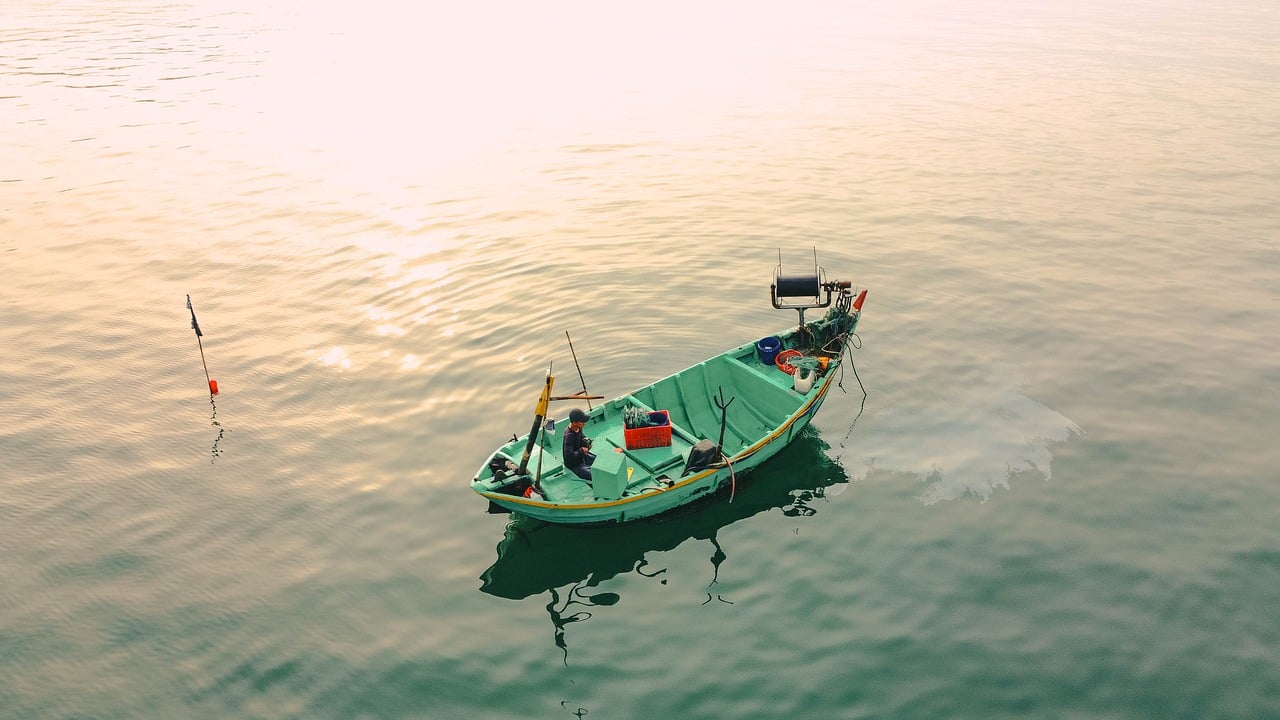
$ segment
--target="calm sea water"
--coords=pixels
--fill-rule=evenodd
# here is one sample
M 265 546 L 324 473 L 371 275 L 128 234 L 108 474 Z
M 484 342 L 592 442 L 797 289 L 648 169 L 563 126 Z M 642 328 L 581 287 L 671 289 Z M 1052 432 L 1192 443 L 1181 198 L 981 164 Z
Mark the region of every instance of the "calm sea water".
M 9 3 L 0 22 L 0 716 L 6 718 L 1280 718 L 1280 392 L 1277 285 L 1280 274 L 1280 13 L 1273 2 L 977 3 L 661 3 L 614 9 L 591 3 L 506 5 L 100 1 Z M 660 521 L 588 531 L 487 516 L 466 483 L 491 447 L 526 428 L 548 366 L 567 392 L 581 387 L 564 335 L 570 331 L 588 389 L 611 397 L 794 321 L 766 301 L 774 266 L 809 267 L 815 250 L 828 273 L 870 289 L 855 366 L 806 434 L 735 493 Z M 184 300 L 192 296 L 209 372 L 222 389 L 212 403 Z

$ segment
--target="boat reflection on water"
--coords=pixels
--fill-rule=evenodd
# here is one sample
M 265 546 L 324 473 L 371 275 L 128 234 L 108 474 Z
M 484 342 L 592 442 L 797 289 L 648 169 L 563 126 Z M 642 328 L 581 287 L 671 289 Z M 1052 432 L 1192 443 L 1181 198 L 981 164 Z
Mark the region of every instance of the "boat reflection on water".
M 762 512 L 777 509 L 791 516 L 808 516 L 817 513 L 811 502 L 826 495 L 828 487 L 850 482 L 845 470 L 825 453 L 829 447 L 810 426 L 773 458 L 749 474 L 737 478 L 737 488 L 728 488 L 696 503 L 654 518 L 615 526 L 586 528 L 546 523 L 528 517 L 513 515 L 502 540 L 497 545 L 497 560 L 481 574 L 481 592 L 516 601 L 549 592 L 547 610 L 555 627 L 556 645 L 567 654 L 564 632 L 566 625 L 591 618 L 590 608 L 615 605 L 621 598 L 614 592 L 586 592 L 617 575 L 633 572 L 665 584 L 664 569 L 649 568 L 649 555 L 671 550 L 691 539 L 711 542 L 709 587 L 715 584 L 720 564 L 729 556 L 717 539 L 719 529 Z M 731 602 L 717 596 L 719 602 Z

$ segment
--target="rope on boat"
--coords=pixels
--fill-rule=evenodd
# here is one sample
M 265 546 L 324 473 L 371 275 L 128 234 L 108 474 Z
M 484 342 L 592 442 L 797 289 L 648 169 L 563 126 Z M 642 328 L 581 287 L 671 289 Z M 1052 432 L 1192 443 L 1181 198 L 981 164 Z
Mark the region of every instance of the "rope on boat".
M 736 493 L 736 474 L 732 465 L 732 463 L 728 456 L 723 453 L 723 450 L 721 454 L 724 461 L 730 470 L 731 476 L 731 493 L 729 503 L 733 503 L 732 502 Z
M 851 348 L 861 349 L 862 345 L 860 337 L 853 333 L 849 339 L 857 342 L 846 342 L 844 349 L 848 352 L 849 364 L 855 376 L 863 393 L 862 407 L 865 407 L 865 401 L 867 397 L 867 392 L 857 372 L 853 357 Z M 859 416 L 861 415 L 862 409 L 860 407 Z M 843 389 L 842 383 L 841 388 Z
M 848 441 L 858 420 L 863 413 L 868 394 L 859 376 L 854 362 L 851 348 L 861 349 L 861 338 L 854 334 L 845 336 L 846 341 L 841 351 L 842 355 L 847 351 L 849 356 L 849 365 L 863 392 L 863 396 L 858 413 L 853 420 L 840 444 L 841 451 L 833 458 L 838 465 Z M 841 377 L 838 384 L 842 391 L 848 392 L 843 385 L 843 363 L 841 363 Z

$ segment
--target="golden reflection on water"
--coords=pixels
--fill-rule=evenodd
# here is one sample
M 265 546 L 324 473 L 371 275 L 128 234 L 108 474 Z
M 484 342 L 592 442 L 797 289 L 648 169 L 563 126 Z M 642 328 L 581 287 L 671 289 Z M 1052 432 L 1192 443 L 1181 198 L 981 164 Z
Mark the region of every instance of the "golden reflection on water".
M 416 259 L 459 239 L 455 232 L 422 239 L 449 210 L 432 203 L 483 196 L 487 212 L 517 235 L 544 225 L 528 221 L 580 209 L 566 188 L 590 179 L 591 163 L 548 178 L 547 155 L 572 147 L 647 153 L 646 142 L 707 154 L 728 126 L 757 128 L 735 145 L 734 156 L 750 157 L 778 144 L 774 123 L 809 108 L 816 119 L 844 103 L 824 88 L 831 73 L 857 68 L 873 83 L 892 83 L 913 73 L 896 38 L 913 28 L 912 12 L 832 2 L 785 8 L 768 3 L 648 4 L 642 9 L 576 2 L 494 7 L 461 3 L 292 3 L 269 5 L 204 1 L 194 5 L 151 7 L 120 1 L 99 8 L 97 17 L 34 11 L 11 32 L 24 68 L 49 80 L 22 82 L 17 130 L 1 143 L 15 151 L 4 172 L 18 196 L 41 203 L 57 192 L 90 190 L 121 205 L 143 194 L 165 210 L 156 219 L 205 218 L 208 234 L 244 235 L 227 218 L 251 213 L 254 223 L 283 209 L 361 223 L 367 231 L 340 233 L 375 251 Z M 635 182 L 610 189 L 625 201 L 664 197 L 663 190 Z M 403 285 L 438 277 L 436 269 L 417 267 L 402 276 Z M 70 53 L 44 51 L 65 36 L 78 39 Z M 332 240 L 314 232 L 296 241 L 323 246 Z
M 817 3 L 796 9 L 767 3 L 650 3 L 641 8 L 582 2 L 556 2 L 531 5 L 365 3 L 356 8 L 342 2 L 279 8 L 254 8 L 237 49 L 248 57 L 246 76 L 217 83 L 216 99 L 228 108 L 226 130 L 239 132 L 242 154 L 285 159 L 296 171 L 322 176 L 337 189 L 390 198 L 404 197 L 404 185 L 421 185 L 425 174 L 436 188 L 482 185 L 490 192 L 500 189 L 504 175 L 523 187 L 529 156 L 550 148 L 657 137 L 666 142 L 694 141 L 718 130 L 730 114 L 768 114 L 814 98 L 813 88 L 795 80 L 797 67 L 818 75 L 864 62 L 879 74 L 898 65 L 882 53 L 890 38 L 910 27 L 910 15 L 837 3 Z M 840 48 L 853 57 L 822 57 L 806 38 L 814 31 L 851 36 Z

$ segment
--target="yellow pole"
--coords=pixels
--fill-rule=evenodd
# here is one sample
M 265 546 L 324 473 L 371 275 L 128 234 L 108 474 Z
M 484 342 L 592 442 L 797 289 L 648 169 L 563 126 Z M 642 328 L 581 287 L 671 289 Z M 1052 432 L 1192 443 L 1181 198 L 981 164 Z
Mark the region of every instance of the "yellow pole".
M 543 389 L 535 410 L 535 417 L 517 473 L 524 476 L 528 470 L 528 462 L 531 456 L 532 450 L 538 439 L 538 435 L 541 430 L 542 424 L 548 410 L 555 378 L 548 372 Z

